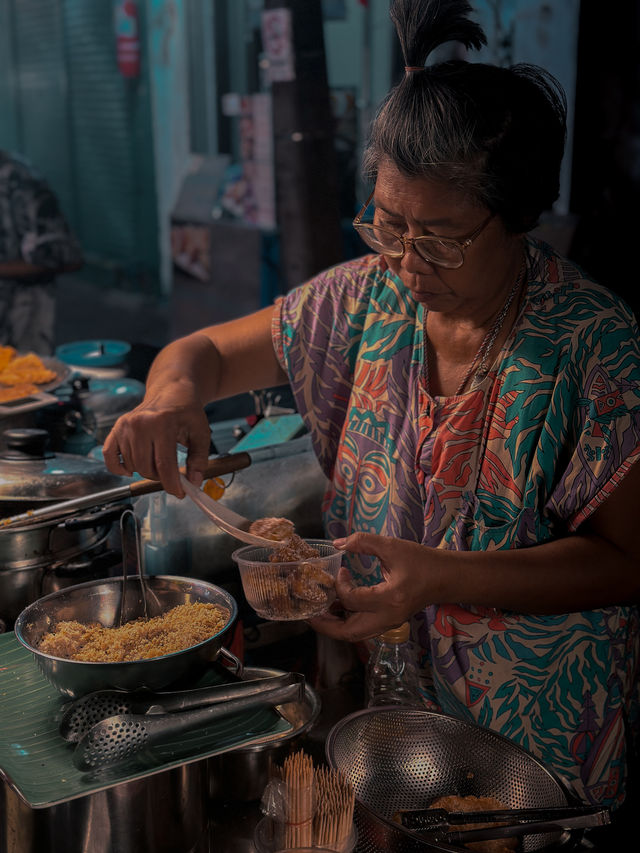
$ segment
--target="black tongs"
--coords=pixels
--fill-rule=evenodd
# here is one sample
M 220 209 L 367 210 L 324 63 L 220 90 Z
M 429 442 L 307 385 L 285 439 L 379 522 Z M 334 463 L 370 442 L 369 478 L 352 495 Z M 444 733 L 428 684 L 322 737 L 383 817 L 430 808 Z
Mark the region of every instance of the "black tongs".
M 568 806 L 554 807 L 504 809 L 481 811 L 454 812 L 443 809 L 400 810 L 394 817 L 402 826 L 434 841 L 460 844 L 506 837 L 542 833 L 554 833 L 569 829 L 602 826 L 610 823 L 610 813 L 608 809 L 598 806 Z M 480 829 L 476 828 L 465 830 L 451 828 L 467 824 L 493 824 L 497 825 Z

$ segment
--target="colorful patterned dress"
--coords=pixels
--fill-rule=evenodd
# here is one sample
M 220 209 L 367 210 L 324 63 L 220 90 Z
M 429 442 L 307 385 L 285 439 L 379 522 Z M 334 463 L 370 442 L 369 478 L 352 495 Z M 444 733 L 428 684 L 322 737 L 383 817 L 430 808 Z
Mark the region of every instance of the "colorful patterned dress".
M 528 283 L 518 319 L 488 375 L 475 387 L 454 397 L 430 397 L 421 383 L 423 309 L 380 257 L 370 255 L 329 270 L 283 297 L 274 315 L 273 334 L 277 356 L 289 376 L 298 408 L 310 430 L 317 456 L 331 483 L 323 509 L 327 534 L 331 539 L 357 531 L 374 532 L 453 550 L 487 550 L 529 547 L 574 532 L 610 493 L 640 455 L 640 344 L 635 319 L 623 302 L 543 244 L 527 240 Z M 454 604 L 428 606 L 411 620 L 413 637 L 421 650 L 429 706 L 494 729 L 525 747 L 574 784 L 582 798 L 616 807 L 622 799 L 621 784 L 626 772 L 626 733 L 638 718 L 639 608 L 613 606 L 586 612 L 541 616 Z M 362 583 L 376 582 L 380 576 L 373 558 L 347 556 L 352 574 Z

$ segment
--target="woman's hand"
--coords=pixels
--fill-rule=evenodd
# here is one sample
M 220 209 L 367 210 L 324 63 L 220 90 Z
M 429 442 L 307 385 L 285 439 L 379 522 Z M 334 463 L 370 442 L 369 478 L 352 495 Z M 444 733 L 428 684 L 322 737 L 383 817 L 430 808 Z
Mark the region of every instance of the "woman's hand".
M 348 569 L 341 567 L 336 582 L 336 591 L 341 604 L 347 612 L 345 617 L 329 613 L 309 620 L 309 624 L 320 633 L 352 642 L 367 639 L 378 635 L 388 629 L 400 625 L 427 604 L 438 600 L 437 572 L 430 572 L 428 561 L 434 550 L 413 542 L 374 534 L 356 533 L 342 540 L 336 540 L 336 546 L 347 551 L 376 556 L 380 562 L 383 580 L 374 586 L 358 586 L 354 584 Z
M 183 380 L 177 380 L 154 388 L 137 407 L 117 420 L 104 445 L 103 451 L 105 463 L 109 470 L 116 474 L 132 476 L 135 471 L 144 477 L 160 481 L 167 492 L 180 497 L 185 495 L 179 479 L 176 447 L 179 443 L 188 449 L 186 469 L 188 479 L 199 486 L 202 480 L 202 473 L 207 463 L 211 439 L 208 421 L 202 404 L 192 384 Z
M 177 461 L 177 444 L 185 445 L 188 453 L 186 467 L 188 479 L 199 486 L 210 450 L 211 435 L 204 407 L 207 403 L 244 392 L 282 384 L 287 378 L 276 357 L 272 340 L 271 329 L 274 307 L 268 306 L 251 315 L 200 330 L 170 343 L 160 351 L 154 360 L 147 378 L 145 399 L 138 407 L 118 420 L 104 445 L 105 464 L 113 473 L 129 476 L 135 471 L 147 478 L 160 480 L 166 491 L 179 497 L 185 496 L 180 483 Z

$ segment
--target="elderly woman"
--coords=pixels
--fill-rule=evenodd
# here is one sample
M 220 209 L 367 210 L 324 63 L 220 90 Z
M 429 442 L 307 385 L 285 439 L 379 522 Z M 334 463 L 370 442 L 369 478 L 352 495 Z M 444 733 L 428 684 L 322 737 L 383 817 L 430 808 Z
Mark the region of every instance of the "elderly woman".
M 176 468 L 176 441 L 188 446 L 190 479 L 198 482 L 209 448 L 209 428 L 202 408 L 208 401 L 289 381 L 331 486 L 325 502 L 325 530 L 346 552 L 337 588 L 346 613 L 313 620 L 316 630 L 350 641 L 367 639 L 409 619 L 425 670 L 425 704 L 480 723 L 522 744 L 574 783 L 584 800 L 616 806 L 624 799 L 628 733 L 636 721 L 639 575 L 635 532 L 640 480 L 640 356 L 635 318 L 619 299 L 528 233 L 557 197 L 565 136 L 565 101 L 555 80 L 531 65 L 506 68 L 457 60 L 427 66 L 430 51 L 452 39 L 478 49 L 485 39 L 466 2 L 394 1 L 391 11 L 406 59 L 406 76 L 381 104 L 364 163 L 376 187 L 353 223 L 374 253 L 328 270 L 253 316 L 202 330 L 167 346 L 151 368 L 145 402 L 118 421 L 105 445 L 105 459 L 113 472 L 161 479 L 169 492 L 182 496 Z

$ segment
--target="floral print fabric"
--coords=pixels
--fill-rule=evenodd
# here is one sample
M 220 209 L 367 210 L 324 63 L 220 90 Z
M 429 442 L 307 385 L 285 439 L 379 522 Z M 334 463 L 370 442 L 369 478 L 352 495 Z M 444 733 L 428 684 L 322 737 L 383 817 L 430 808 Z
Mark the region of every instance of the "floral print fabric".
M 431 398 L 421 382 L 423 309 L 379 256 L 367 256 L 326 271 L 281 299 L 274 315 L 274 347 L 291 383 L 297 405 L 312 435 L 316 454 L 331 483 L 323 509 L 327 535 L 333 539 L 358 530 L 414 540 L 436 548 L 490 550 L 527 547 L 573 533 L 609 494 L 640 455 L 640 355 L 636 322 L 624 303 L 542 243 L 527 240 L 528 283 L 517 321 L 486 378 L 461 395 Z M 625 774 L 626 733 L 637 717 L 639 629 L 637 607 L 609 607 L 582 613 L 538 616 L 458 605 L 431 605 L 412 619 L 412 632 L 421 652 L 428 702 L 436 709 L 490 727 L 527 748 L 572 782 L 583 799 L 615 806 L 621 800 L 620 783 Z M 379 580 L 375 560 L 348 554 L 349 569 L 362 584 Z

